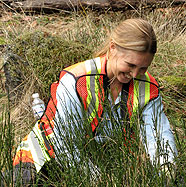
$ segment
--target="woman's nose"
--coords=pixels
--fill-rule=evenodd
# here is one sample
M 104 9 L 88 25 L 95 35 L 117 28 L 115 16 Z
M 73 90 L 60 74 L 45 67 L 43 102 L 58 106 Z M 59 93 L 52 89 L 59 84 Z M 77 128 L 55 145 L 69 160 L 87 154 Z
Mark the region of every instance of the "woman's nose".
M 131 72 L 132 77 L 135 78 L 139 75 L 139 69 L 138 68 L 134 68 Z

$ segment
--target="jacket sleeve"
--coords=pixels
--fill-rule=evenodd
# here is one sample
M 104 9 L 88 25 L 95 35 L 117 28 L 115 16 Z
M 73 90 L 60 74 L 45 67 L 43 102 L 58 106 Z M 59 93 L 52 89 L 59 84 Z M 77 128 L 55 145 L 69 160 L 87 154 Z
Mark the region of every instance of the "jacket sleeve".
M 166 116 L 163 111 L 163 107 L 162 100 L 161 96 L 157 96 L 159 97 L 151 101 L 145 108 L 143 112 L 143 120 L 144 124 L 141 125 L 141 137 L 147 152 L 149 154 L 151 161 L 155 162 L 155 163 L 159 162 L 162 166 L 162 164 L 170 163 L 174 163 L 174 159 L 177 154 L 177 151 L 173 134 L 171 130 L 169 122 Z

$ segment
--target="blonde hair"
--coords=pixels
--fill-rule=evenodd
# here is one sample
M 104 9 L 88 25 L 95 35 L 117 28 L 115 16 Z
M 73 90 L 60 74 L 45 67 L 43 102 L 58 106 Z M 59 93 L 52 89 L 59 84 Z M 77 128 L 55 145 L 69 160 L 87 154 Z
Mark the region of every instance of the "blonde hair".
M 111 41 L 115 43 L 118 46 L 125 49 L 142 52 L 148 52 L 154 54 L 155 54 L 157 49 L 157 45 L 156 36 L 152 27 L 148 22 L 142 19 L 127 19 L 119 24 L 111 33 L 104 45 L 96 54 L 96 56 L 100 56 L 104 55 L 109 52 L 109 48 L 110 44 Z

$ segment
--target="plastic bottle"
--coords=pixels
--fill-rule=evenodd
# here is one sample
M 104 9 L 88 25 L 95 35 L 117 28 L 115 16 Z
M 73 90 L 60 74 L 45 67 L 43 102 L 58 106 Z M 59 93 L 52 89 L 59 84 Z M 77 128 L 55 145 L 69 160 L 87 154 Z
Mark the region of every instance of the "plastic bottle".
M 40 119 L 43 114 L 45 110 L 45 106 L 44 101 L 39 98 L 39 94 L 38 93 L 34 93 L 32 96 L 33 100 L 32 104 L 32 108 L 33 110 L 34 116 L 37 120 Z

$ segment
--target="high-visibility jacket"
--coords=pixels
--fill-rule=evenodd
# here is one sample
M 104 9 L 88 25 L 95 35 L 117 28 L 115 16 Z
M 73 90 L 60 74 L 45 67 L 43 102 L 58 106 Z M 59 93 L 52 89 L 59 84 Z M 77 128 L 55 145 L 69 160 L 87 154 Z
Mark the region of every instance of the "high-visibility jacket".
M 88 115 L 88 120 L 91 125 L 93 133 L 95 131 L 101 117 L 103 113 L 104 102 L 106 98 L 107 81 L 106 66 L 107 61 L 105 56 L 100 57 L 75 64 L 65 69 L 60 73 L 60 77 L 58 82 L 53 83 L 51 86 L 51 97 L 49 101 L 45 112 L 41 119 L 36 123 L 33 129 L 23 140 L 19 146 L 13 163 L 14 166 L 18 166 L 20 162 L 33 164 L 38 172 L 47 160 L 48 161 L 52 158 L 50 157 L 55 157 L 53 146 L 50 140 L 54 136 L 53 130 L 55 123 L 55 118 L 57 102 L 56 91 L 60 81 L 66 73 L 70 73 L 75 78 L 76 82 L 76 92 L 82 104 L 83 109 Z M 134 79 L 130 80 L 126 103 L 130 119 L 132 119 L 133 115 L 137 112 L 139 108 L 143 108 L 148 102 L 158 97 L 159 93 L 158 84 L 154 78 L 147 72 L 145 74 Z

